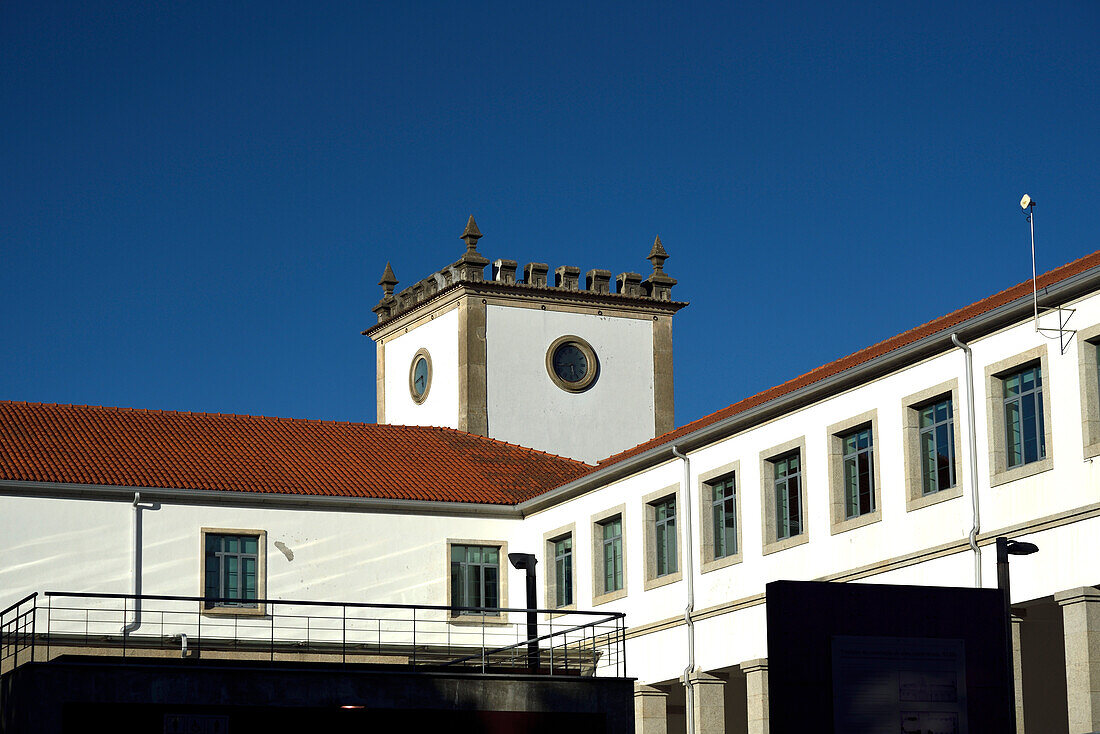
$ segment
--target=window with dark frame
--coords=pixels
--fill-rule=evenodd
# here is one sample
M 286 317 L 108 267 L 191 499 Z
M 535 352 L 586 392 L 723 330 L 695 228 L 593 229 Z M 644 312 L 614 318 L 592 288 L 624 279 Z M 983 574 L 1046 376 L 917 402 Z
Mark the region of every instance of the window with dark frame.
M 846 520 L 875 512 L 872 427 L 867 425 L 839 437 L 842 443 L 845 514 Z
M 205 537 L 205 598 L 219 601 L 206 601 L 205 608 L 256 608 L 259 556 L 258 537 L 253 535 L 240 535 L 207 533 Z
M 622 519 L 620 514 L 600 523 L 602 538 L 602 544 L 604 575 L 603 594 L 623 590 L 623 560 L 622 537 Z
M 1006 464 L 1009 469 L 1040 460 L 1046 456 L 1041 367 L 1034 365 L 1003 377 L 1005 431 L 1006 435 Z
M 956 486 L 955 444 L 953 406 L 951 397 L 947 396 L 917 409 L 919 415 L 918 428 L 922 484 L 922 494 L 926 496 Z
M 451 545 L 451 607 L 472 607 L 492 610 L 500 607 L 499 587 L 500 579 L 499 558 L 500 551 L 497 546 Z M 463 615 L 473 615 L 491 613 L 486 611 L 458 610 L 454 614 Z
M 656 556 L 655 576 L 659 577 L 675 573 L 677 569 L 676 518 L 676 507 L 675 498 L 669 498 L 652 505 L 654 514 L 654 533 Z
M 774 481 L 776 522 L 776 540 L 783 540 L 800 535 L 803 529 L 801 491 L 801 469 L 800 452 L 797 450 L 772 460 Z
M 554 553 L 555 591 L 555 607 L 563 607 L 573 603 L 573 585 L 572 536 L 566 536 L 553 542 Z
M 733 473 L 707 483 L 711 496 L 713 553 L 713 559 L 719 559 L 737 554 L 736 494 L 735 475 Z

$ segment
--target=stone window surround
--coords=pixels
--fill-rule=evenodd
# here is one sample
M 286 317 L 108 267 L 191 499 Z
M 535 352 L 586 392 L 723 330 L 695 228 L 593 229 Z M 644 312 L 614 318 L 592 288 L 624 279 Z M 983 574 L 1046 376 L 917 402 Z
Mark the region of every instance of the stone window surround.
M 645 566 L 644 592 L 682 580 L 683 566 L 682 549 L 683 525 L 680 520 L 683 507 L 679 482 L 648 494 L 642 498 L 643 507 Z M 676 512 L 676 548 L 677 558 L 676 571 L 657 577 L 656 572 L 656 504 L 671 497 L 674 501 Z
M 266 599 L 267 548 L 266 544 L 267 534 L 265 530 L 252 529 L 200 527 L 200 550 L 199 597 L 205 597 L 206 557 L 206 538 L 207 534 L 218 535 L 244 535 L 257 537 L 257 599 Z M 202 614 L 208 616 L 266 616 L 266 604 L 258 604 L 254 607 L 214 607 L 208 608 L 203 604 Z
M 1098 375 L 1097 350 L 1100 346 L 1100 325 L 1095 325 L 1078 331 L 1077 338 L 1080 394 L 1082 418 L 1083 448 L 1083 458 L 1088 459 L 1100 456 L 1100 387 Z
M 990 488 L 1053 469 L 1053 453 L 1050 378 L 1046 344 L 1031 349 L 986 366 L 984 371 L 986 390 L 987 424 L 987 436 L 989 453 Z M 1007 450 L 1004 417 L 1004 378 L 1035 363 L 1039 364 L 1043 382 L 1042 386 L 1045 454 L 1043 459 L 1009 469 L 1006 458 Z
M 806 482 L 806 444 L 804 435 L 770 448 L 760 453 L 761 505 L 764 510 L 762 514 L 762 554 L 767 555 L 809 542 L 809 533 Z M 782 539 L 777 538 L 778 526 L 774 484 L 775 478 L 775 460 L 795 452 L 799 451 L 800 465 L 800 503 L 802 518 L 802 531 L 799 535 Z
M 907 396 L 902 401 L 906 511 L 909 512 L 962 496 L 963 474 L 961 440 L 961 404 L 958 380 L 954 378 L 945 382 Z M 952 402 L 952 423 L 954 436 L 955 486 L 927 495 L 923 495 L 922 458 L 920 454 L 920 409 L 949 396 Z
M 622 504 L 594 514 L 589 522 L 592 529 L 592 607 L 626 597 L 627 583 L 626 520 L 626 505 Z M 604 591 L 603 524 L 609 520 L 613 520 L 617 515 L 623 532 L 620 541 L 623 549 L 623 588 L 612 591 Z
M 508 608 L 507 585 L 510 566 L 507 558 L 508 550 L 506 541 L 498 540 L 447 538 L 445 544 L 445 551 L 446 605 L 450 607 L 452 597 L 451 574 L 451 550 L 453 545 L 498 547 L 499 552 L 498 567 L 499 585 L 498 596 L 500 608 Z M 505 613 L 494 615 L 460 615 L 449 609 L 447 613 L 447 620 L 450 624 L 479 626 L 484 624 L 501 625 L 508 624 Z
M 574 522 L 543 534 L 543 542 L 545 563 L 544 600 L 546 609 L 575 610 L 577 601 L 577 566 L 576 562 L 577 554 L 577 547 L 576 526 Z M 556 573 L 555 543 L 567 537 L 572 539 L 571 561 L 573 566 L 572 571 L 571 603 L 563 606 L 556 606 L 557 591 L 559 580 Z
M 742 527 L 742 485 L 739 461 L 735 461 L 698 475 L 699 520 L 701 551 L 700 573 L 706 573 L 742 562 L 743 558 Z M 721 558 L 714 558 L 714 537 L 712 513 L 713 495 L 709 481 L 729 476 L 733 476 L 734 484 L 736 535 L 736 552 Z
M 882 493 L 882 475 L 880 467 L 881 447 L 876 408 L 827 427 L 827 439 L 829 462 L 830 510 L 831 523 L 830 534 L 834 535 L 881 521 L 882 517 L 881 497 Z M 849 519 L 845 517 L 843 436 L 860 427 L 871 425 L 873 456 L 872 470 L 874 482 L 874 500 L 875 508 L 872 512 Z

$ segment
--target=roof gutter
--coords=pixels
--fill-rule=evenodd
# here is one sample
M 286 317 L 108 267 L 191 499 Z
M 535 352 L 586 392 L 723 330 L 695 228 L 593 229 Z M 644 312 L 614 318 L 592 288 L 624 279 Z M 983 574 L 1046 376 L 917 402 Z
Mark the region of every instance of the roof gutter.
M 194 505 L 221 504 L 279 509 L 303 509 L 323 511 L 355 511 L 364 512 L 506 519 L 521 519 L 522 515 L 515 505 L 391 499 L 387 498 L 330 496 L 220 490 L 204 490 L 146 487 L 127 487 L 107 485 L 28 481 L 0 480 L 0 495 L 59 497 L 96 500 L 133 501 L 137 492 L 143 501 L 170 501 L 177 504 Z
M 947 325 L 940 331 L 851 368 L 724 419 L 575 480 L 517 505 L 525 516 L 659 464 L 675 459 L 672 453 L 673 441 L 680 452 L 689 452 L 747 429 L 755 425 L 814 403 L 922 360 L 954 349 L 953 334 L 969 342 L 1005 327 L 1032 318 L 1034 305 L 1030 290 L 1026 295 L 955 325 Z M 1043 288 L 1041 295 L 1048 305 L 1063 304 L 1100 287 L 1100 267 L 1095 267 Z

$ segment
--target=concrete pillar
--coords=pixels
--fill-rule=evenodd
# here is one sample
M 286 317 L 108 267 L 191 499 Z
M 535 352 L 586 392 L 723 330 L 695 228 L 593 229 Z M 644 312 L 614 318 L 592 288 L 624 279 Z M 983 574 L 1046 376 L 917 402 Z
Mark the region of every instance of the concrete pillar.
M 693 709 L 696 734 L 725 734 L 725 704 L 724 695 L 725 681 L 710 674 L 700 672 L 691 674 L 690 679 L 693 689 Z
M 1069 734 L 1078 734 L 1100 730 L 1100 591 L 1090 586 L 1056 593 L 1055 600 L 1062 608 L 1065 652 Z
M 739 666 L 746 676 L 747 730 L 748 734 L 769 734 L 770 727 L 769 722 L 768 663 L 766 657 L 743 662 Z
M 1021 628 L 1022 618 L 1014 615 L 1010 618 L 1012 622 L 1012 642 L 1014 675 L 1016 720 L 1016 734 L 1024 734 L 1023 677 L 1021 643 Z
M 635 716 L 635 728 L 636 734 L 667 734 L 667 698 L 668 694 L 657 688 L 635 683 L 634 694 Z

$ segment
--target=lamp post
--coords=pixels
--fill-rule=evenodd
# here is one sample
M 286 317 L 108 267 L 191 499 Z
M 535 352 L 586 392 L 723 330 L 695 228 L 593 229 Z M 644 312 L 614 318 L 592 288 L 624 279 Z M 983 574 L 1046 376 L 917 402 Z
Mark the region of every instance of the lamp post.
M 537 560 L 534 554 L 522 553 L 509 553 L 508 557 L 512 566 L 517 569 L 522 569 L 526 571 L 526 593 L 528 656 L 528 668 L 533 672 L 537 671 L 539 662 L 539 651 L 537 627 L 537 618 L 536 579 L 535 568 L 537 564 Z
M 1017 731 L 1016 717 L 1014 668 L 1012 634 L 1009 555 L 1029 555 L 1035 553 L 1039 550 L 1037 545 L 1027 542 L 1011 540 L 1003 536 L 998 536 L 996 540 L 998 588 L 1002 590 L 1004 599 L 1004 618 L 1006 635 L 1007 667 L 1007 677 L 1009 688 L 1009 699 L 1012 703 L 1011 713 L 1012 727 L 1012 732 Z

